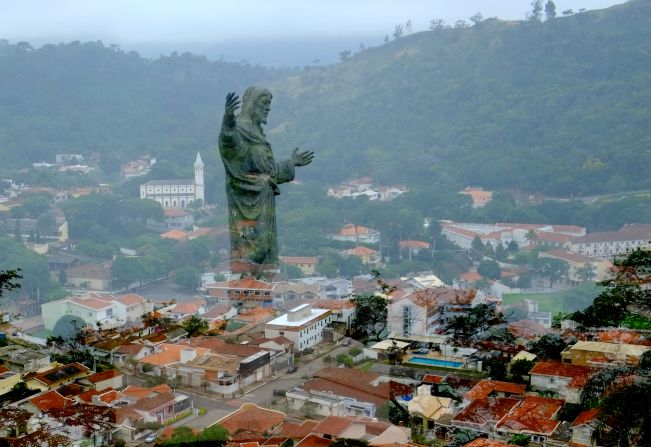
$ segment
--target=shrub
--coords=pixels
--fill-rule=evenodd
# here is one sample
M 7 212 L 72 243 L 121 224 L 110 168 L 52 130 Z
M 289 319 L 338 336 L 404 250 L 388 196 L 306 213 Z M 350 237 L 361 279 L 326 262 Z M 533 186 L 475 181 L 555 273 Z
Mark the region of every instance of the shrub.
M 351 347 L 349 351 L 349 355 L 355 357 L 362 353 L 363 351 L 360 347 L 354 346 L 355 347 Z

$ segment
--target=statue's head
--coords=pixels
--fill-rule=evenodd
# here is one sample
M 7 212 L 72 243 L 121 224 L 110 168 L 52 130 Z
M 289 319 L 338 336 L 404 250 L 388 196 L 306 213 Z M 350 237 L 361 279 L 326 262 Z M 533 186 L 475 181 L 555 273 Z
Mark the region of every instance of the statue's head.
M 242 99 L 241 115 L 248 118 L 256 125 L 262 124 L 266 124 L 272 98 L 272 94 L 266 89 L 255 87 L 248 87 L 244 93 Z

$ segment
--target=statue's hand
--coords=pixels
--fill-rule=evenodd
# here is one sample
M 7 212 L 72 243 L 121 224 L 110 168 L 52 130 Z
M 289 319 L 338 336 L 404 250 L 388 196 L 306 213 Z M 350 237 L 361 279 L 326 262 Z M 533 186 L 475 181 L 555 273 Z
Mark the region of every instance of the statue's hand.
M 223 124 L 228 127 L 235 127 L 235 111 L 239 108 L 240 104 L 239 96 L 232 92 L 227 94 L 225 105 L 225 109 L 223 121 Z
M 311 163 L 314 157 L 314 152 L 310 151 L 304 151 L 299 153 L 299 148 L 295 148 L 292 153 L 291 159 L 295 167 L 296 166 L 305 166 Z

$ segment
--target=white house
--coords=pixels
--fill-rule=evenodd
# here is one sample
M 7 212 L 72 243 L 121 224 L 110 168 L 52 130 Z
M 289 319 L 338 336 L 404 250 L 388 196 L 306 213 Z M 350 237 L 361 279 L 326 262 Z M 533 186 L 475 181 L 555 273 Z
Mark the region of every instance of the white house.
M 600 257 L 611 258 L 614 256 L 626 254 L 638 248 L 645 249 L 651 249 L 651 224 L 628 224 L 616 231 L 591 233 L 579 238 L 574 239 L 570 245 L 570 251 L 591 257 Z
M 332 320 L 332 312 L 328 309 L 312 308 L 312 304 L 303 304 L 292 309 L 287 313 L 265 324 L 265 338 L 274 338 L 279 336 L 283 336 L 292 341 L 296 350 L 301 351 L 307 348 L 314 346 L 323 340 L 323 330 Z

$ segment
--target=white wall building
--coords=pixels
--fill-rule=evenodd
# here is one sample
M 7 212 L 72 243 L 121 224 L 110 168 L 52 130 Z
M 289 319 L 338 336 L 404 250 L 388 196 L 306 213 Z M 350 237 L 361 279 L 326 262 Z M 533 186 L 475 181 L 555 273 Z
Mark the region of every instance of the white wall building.
M 119 296 L 90 293 L 84 296 L 69 297 L 65 299 L 45 303 L 41 306 L 43 322 L 45 329 L 52 330 L 60 318 L 66 315 L 71 315 L 81 320 L 88 326 L 97 328 L 99 323 L 103 329 L 118 327 L 123 325 L 140 321 L 141 315 L 152 310 L 152 304 L 139 295 L 131 294 Z
M 651 224 L 628 224 L 616 231 L 591 233 L 579 238 L 573 240 L 570 245 L 570 251 L 576 253 L 591 257 L 598 257 L 611 258 L 618 255 L 623 255 L 632 251 L 638 248 L 645 249 L 651 249 Z
M 144 184 L 140 185 L 140 198 L 154 200 L 161 204 L 162 208 L 179 207 L 186 207 L 196 203 L 205 204 L 204 189 L 204 164 L 198 152 L 196 158 L 194 165 L 194 179 L 166 180 L 152 180 Z
M 271 339 L 279 336 L 283 336 L 292 341 L 296 350 L 301 351 L 307 348 L 314 346 L 323 340 L 323 330 L 332 320 L 332 314 L 330 310 L 326 309 L 312 308 L 312 304 L 303 304 L 292 309 L 287 313 L 265 324 L 265 338 Z

